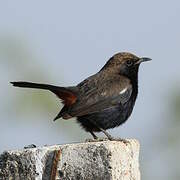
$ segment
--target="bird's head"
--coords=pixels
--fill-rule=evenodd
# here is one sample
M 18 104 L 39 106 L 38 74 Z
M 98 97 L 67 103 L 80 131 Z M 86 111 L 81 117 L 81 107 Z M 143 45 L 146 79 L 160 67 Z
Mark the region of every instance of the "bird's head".
M 133 76 L 137 74 L 138 72 L 139 66 L 142 62 L 146 62 L 151 60 L 150 58 L 144 57 L 140 58 L 130 53 L 125 52 L 119 53 L 116 54 L 112 57 L 109 60 L 105 65 L 102 70 L 108 69 L 106 70 L 123 75 L 128 76 Z

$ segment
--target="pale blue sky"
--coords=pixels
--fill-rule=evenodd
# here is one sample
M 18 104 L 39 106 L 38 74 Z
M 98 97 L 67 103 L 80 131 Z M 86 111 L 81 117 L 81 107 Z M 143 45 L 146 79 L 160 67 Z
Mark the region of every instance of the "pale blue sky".
M 24 76 L 25 73 L 36 71 L 42 71 L 41 74 L 45 74 L 42 78 L 38 77 L 37 82 L 51 83 L 58 85 L 74 85 L 81 81 L 88 76 L 98 71 L 113 54 L 117 52 L 126 51 L 132 52 L 139 56 L 146 56 L 152 58 L 152 62 L 142 65 L 140 69 L 139 78 L 139 82 L 140 86 L 138 99 L 132 115 L 128 122 L 123 126 L 110 131 L 114 136 L 133 137 L 140 140 L 142 148 L 142 165 L 146 164 L 147 167 L 152 169 L 156 172 L 148 176 L 151 179 L 164 178 L 161 168 L 164 164 L 162 159 L 148 161 L 153 156 L 157 155 L 157 151 L 152 152 L 151 147 L 154 141 L 165 125 L 164 121 L 168 119 L 168 107 L 169 103 L 166 98 L 169 97 L 175 86 L 179 86 L 180 66 L 179 58 L 180 40 L 180 5 L 179 1 L 156 0 L 146 1 L 141 0 L 133 1 L 101 1 L 84 1 L 80 0 L 72 1 L 52 1 L 36 0 L 26 1 L 21 0 L 11 1 L 8 0 L 0 2 L 0 59 L 0 81 L 2 82 L 0 98 L 1 98 L 0 107 L 1 118 L 0 137 L 0 151 L 7 149 L 20 148 L 24 145 L 34 143 L 38 145 L 84 141 L 82 140 L 89 137 L 78 125 L 60 121 L 55 124 L 51 122 L 58 110 L 59 104 L 54 112 L 45 112 L 34 104 L 36 111 L 29 110 L 25 107 L 16 113 L 10 114 L 13 108 L 12 101 L 22 93 L 22 90 L 12 88 L 8 83 L 9 81 L 16 80 L 36 80 L 36 76 L 32 79 L 31 76 Z M 26 64 L 23 69 L 19 69 L 17 63 L 14 64 L 13 53 L 7 57 L 12 61 L 12 65 L 7 65 L 5 61 L 7 55 L 4 49 L 8 46 L 16 47 L 16 45 L 21 47 L 35 59 L 32 62 L 30 57 L 26 62 L 23 62 L 23 55 L 19 54 L 21 60 L 16 62 Z M 67 132 L 74 126 L 76 131 L 75 135 L 66 136 Z M 63 124 L 63 128 L 56 127 Z M 153 168 L 154 164 L 161 164 Z M 31 94 L 36 92 L 31 90 Z M 24 110 L 26 114 L 22 113 Z

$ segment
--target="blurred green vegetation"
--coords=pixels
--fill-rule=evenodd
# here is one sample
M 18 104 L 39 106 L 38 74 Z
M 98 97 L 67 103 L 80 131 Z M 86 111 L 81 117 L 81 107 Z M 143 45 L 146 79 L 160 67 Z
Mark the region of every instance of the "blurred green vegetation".
M 37 57 L 35 53 L 29 47 L 27 42 L 20 38 L 15 37 L 7 35 L 7 36 L 0 37 L 0 61 L 1 65 L 5 71 L 9 76 L 14 78 L 9 81 L 28 81 L 35 82 L 48 83 L 53 82 L 53 75 L 44 67 L 40 57 Z M 20 116 L 28 116 L 38 113 L 42 113 L 51 121 L 59 112 L 62 107 L 61 101 L 53 94 L 48 91 L 41 90 L 27 89 L 20 89 L 14 88 L 13 92 L 13 96 L 14 102 L 12 99 L 10 100 L 11 108 L 10 108 L 8 103 L 7 112 L 9 109 L 13 109 L 16 115 L 22 114 Z M 68 122 L 63 120 L 59 123 L 57 122 L 56 131 L 62 131 L 65 137 L 71 139 L 78 136 L 78 132 L 76 127 L 73 121 Z M 64 127 L 68 124 L 70 131 L 64 131 Z M 58 71 L 58 77 L 63 77 Z M 8 89 L 11 85 L 7 81 Z M 18 117 L 13 119 L 16 121 L 19 121 Z M 30 121 L 38 120 L 35 118 Z
M 164 112 L 165 119 L 163 121 L 163 128 L 159 127 L 160 129 L 158 136 L 154 137 L 152 145 L 152 149 L 155 149 L 157 157 L 150 158 L 149 161 L 153 161 L 153 164 L 160 156 L 161 163 L 166 162 L 169 166 L 169 175 L 167 179 L 180 180 L 180 170 L 179 166 L 180 158 L 179 154 L 180 150 L 180 89 L 176 87 L 174 91 L 168 93 L 166 104 L 166 112 Z M 0 37 L 0 62 L 3 67 L 7 73 L 12 75 L 10 76 L 15 78 L 11 80 L 24 80 L 38 82 L 42 82 L 47 83 L 53 81 L 53 75 L 49 72 L 45 68 L 41 62 L 39 57 L 37 57 L 33 51 L 31 51 L 27 44 L 23 39 L 9 36 Z M 14 101 L 10 103 L 16 112 L 16 114 L 20 114 L 25 117 L 39 111 L 43 112 L 47 116 L 47 120 L 52 121 L 51 116 L 53 114 L 54 118 L 59 111 L 62 106 L 59 100 L 52 94 L 48 92 L 40 90 L 20 89 L 18 91 L 14 89 Z M 63 130 L 67 123 L 67 121 L 61 121 L 56 127 L 56 131 L 63 131 L 64 135 L 70 139 L 74 138 L 79 137 L 79 130 L 79 126 L 75 127 L 73 121 L 68 122 L 68 130 Z M 145 174 L 144 177 L 148 177 L 149 170 L 144 169 Z M 16 121 L 19 121 L 18 117 L 13 119 Z M 37 121 L 36 117 L 30 121 Z M 58 74 L 59 78 L 64 75 Z M 79 138 L 85 140 L 83 136 Z M 145 164 L 149 162 L 144 162 Z
M 169 116 L 170 114 L 169 121 L 167 128 L 167 132 L 165 132 L 167 141 L 166 140 L 166 144 L 164 144 L 164 148 L 168 148 L 167 149 L 168 154 L 167 155 L 172 162 L 171 166 L 170 166 L 172 170 L 171 174 L 172 179 L 177 180 L 179 180 L 180 178 L 180 168 L 179 164 L 180 160 L 180 154 L 179 156 L 180 150 L 180 91 L 179 87 L 175 87 L 175 88 L 172 93 L 171 93 L 169 106 L 168 106 L 170 111 Z
M 180 89 L 179 88 L 172 94 L 174 94 L 172 98 L 172 102 L 171 111 L 173 115 L 174 113 L 174 118 L 175 122 L 173 123 L 178 123 L 176 124 L 180 125 Z
M 13 81 L 20 80 L 40 82 L 50 82 L 51 78 L 51 74 L 47 72 L 40 60 L 39 57 L 37 58 L 28 46 L 28 43 L 26 43 L 21 39 L 14 37 L 6 36 L 8 37 L 0 37 L 0 63 L 4 65 L 4 68 L 6 68 L 8 73 L 13 74 L 15 78 L 11 80 Z M 39 92 L 43 92 L 39 90 L 35 90 L 36 92 L 32 90 L 26 89 L 25 91 L 20 90 L 21 92 L 20 96 L 17 97 L 16 100 L 19 108 L 23 108 L 23 106 L 29 104 L 33 107 L 33 103 L 37 103 L 43 107 L 51 110 L 55 108 L 57 106 L 56 105 L 53 101 L 52 96 L 47 95 L 47 93 L 37 93 Z M 16 78 L 21 78 L 19 79 Z

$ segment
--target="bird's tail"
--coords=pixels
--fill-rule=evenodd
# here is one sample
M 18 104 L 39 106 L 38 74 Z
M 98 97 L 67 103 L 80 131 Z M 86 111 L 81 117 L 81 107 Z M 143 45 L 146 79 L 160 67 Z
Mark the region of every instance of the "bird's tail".
M 69 106 L 76 102 L 77 97 L 76 93 L 69 89 L 69 88 L 50 85 L 48 84 L 43 84 L 28 82 L 18 81 L 20 82 L 11 82 L 12 85 L 16 87 L 29 88 L 41 89 L 48 90 L 52 92 L 58 96 L 62 101 L 63 99 L 63 103 L 67 106 Z
M 27 82 L 20 81 L 18 82 L 10 82 L 13 86 L 17 87 L 30 88 L 43 89 L 48 90 L 55 89 L 59 88 L 59 87 L 46 84 L 41 84 L 37 83 Z

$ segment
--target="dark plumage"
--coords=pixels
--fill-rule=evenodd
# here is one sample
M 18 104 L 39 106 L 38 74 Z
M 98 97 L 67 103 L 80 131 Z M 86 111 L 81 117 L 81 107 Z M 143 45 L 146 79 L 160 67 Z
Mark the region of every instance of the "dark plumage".
M 92 76 L 91 76 L 76 86 L 68 87 L 61 87 L 43 84 L 39 84 L 26 82 L 12 82 L 13 86 L 28 88 L 36 88 L 48 90 L 56 94 L 59 98 L 63 100 L 64 106 L 60 112 L 56 117 L 55 120 L 59 118 L 69 119 L 73 117 L 77 117 L 77 121 L 81 124 L 84 129 L 92 134 L 94 138 L 98 137 L 93 133 L 101 131 L 110 139 L 113 138 L 104 130 L 118 126 L 125 122 L 131 114 L 135 103 L 138 92 L 138 71 L 140 63 L 145 61 L 149 61 L 149 58 L 140 58 L 130 53 L 119 53 L 112 56 L 109 60 L 105 65 L 99 72 Z

